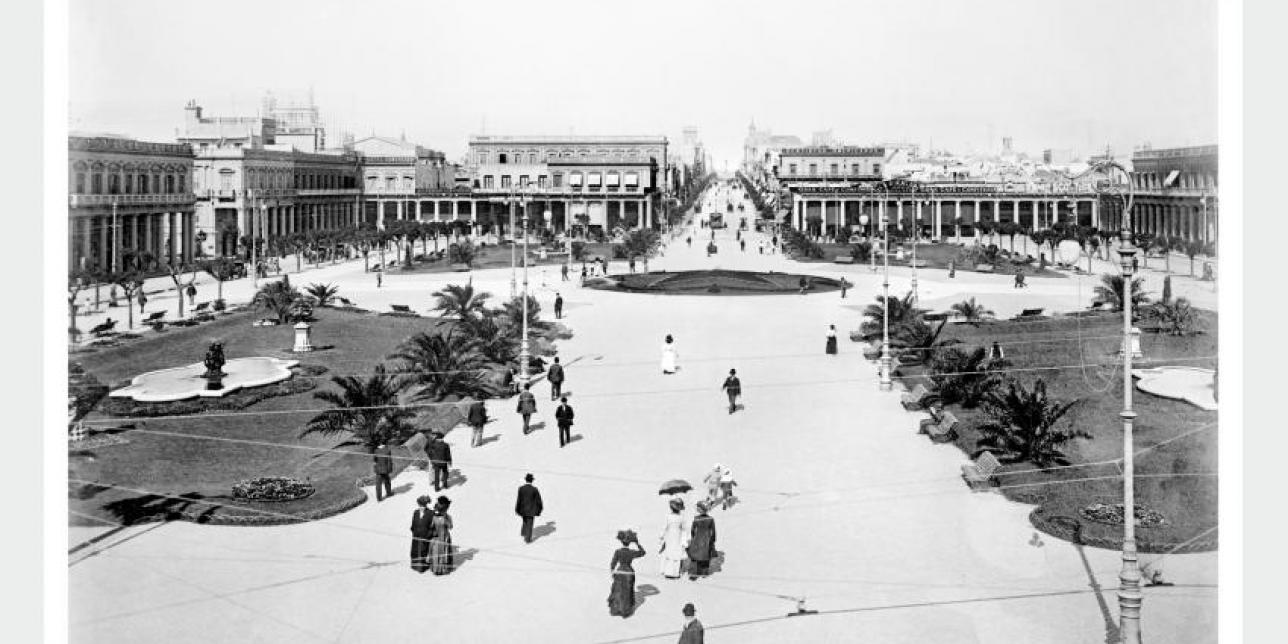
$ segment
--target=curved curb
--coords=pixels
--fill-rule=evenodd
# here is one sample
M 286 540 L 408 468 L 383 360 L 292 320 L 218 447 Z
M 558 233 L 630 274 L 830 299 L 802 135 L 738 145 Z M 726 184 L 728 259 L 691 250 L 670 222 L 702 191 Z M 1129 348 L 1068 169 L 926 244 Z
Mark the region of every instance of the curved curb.
M 1084 526 L 1092 525 L 1078 518 L 1061 515 L 1048 515 L 1043 507 L 1037 507 L 1029 515 L 1030 523 L 1038 530 L 1050 536 L 1078 545 L 1085 545 L 1108 550 L 1120 550 L 1122 546 L 1122 538 L 1111 539 L 1085 534 Z M 1218 551 L 1218 539 L 1214 537 L 1202 540 L 1184 541 L 1177 543 L 1162 543 L 1148 540 L 1148 536 L 1142 537 L 1137 534 L 1137 552 L 1152 554 L 1182 554 Z

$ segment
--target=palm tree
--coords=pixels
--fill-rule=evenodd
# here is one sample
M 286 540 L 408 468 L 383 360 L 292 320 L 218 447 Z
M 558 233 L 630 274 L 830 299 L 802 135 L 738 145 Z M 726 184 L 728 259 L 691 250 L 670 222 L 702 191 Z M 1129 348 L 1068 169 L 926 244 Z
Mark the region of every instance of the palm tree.
M 1141 250 L 1140 256 L 1142 261 L 1142 266 L 1148 269 L 1148 255 L 1147 250 L 1154 246 L 1155 234 L 1143 232 L 1133 233 L 1133 241 L 1137 248 Z
M 919 364 L 931 361 L 943 347 L 961 343 L 959 339 L 951 338 L 940 342 L 939 338 L 948 321 L 945 317 L 938 326 L 933 328 L 925 322 L 919 319 L 909 323 L 905 323 L 900 326 L 897 332 L 892 334 L 892 344 L 901 347 L 899 353 L 900 361 L 906 364 Z
M 1190 261 L 1190 276 L 1194 276 L 1194 261 L 1197 256 L 1204 253 L 1206 244 L 1199 240 L 1190 240 L 1185 242 L 1181 245 L 1181 249 Z
M 489 372 L 486 356 L 480 351 L 479 341 L 454 327 L 443 334 L 421 332 L 405 340 L 388 359 L 401 361 L 395 371 L 404 375 L 404 388 L 415 388 L 413 400 L 437 402 L 447 399 L 487 398 L 497 393 L 487 378 Z
M 323 284 L 317 283 L 312 283 L 304 290 L 315 300 L 316 306 L 326 306 L 330 305 L 338 293 L 339 287 L 332 283 Z
M 1172 250 L 1178 248 L 1178 242 L 1174 238 L 1164 235 L 1160 235 L 1152 240 L 1151 249 L 1162 253 L 1165 259 L 1165 272 L 1170 273 L 1170 256 Z
M 1015 379 L 1009 379 L 1006 389 L 990 391 L 983 398 L 984 409 L 991 419 L 978 428 L 984 436 L 978 443 L 982 446 L 994 448 L 1010 456 L 1012 460 L 1027 460 L 1041 467 L 1065 460 L 1060 447 L 1074 438 L 1093 438 L 1086 431 L 1069 426 L 1057 428 L 1057 424 L 1079 400 L 1065 402 L 1049 398 L 1045 381 L 1038 379 L 1030 390 Z
M 302 299 L 301 294 L 289 283 L 289 277 L 284 276 L 281 280 L 267 283 L 260 287 L 252 300 L 252 304 L 257 308 L 266 309 L 274 314 L 279 324 L 285 323 L 298 313 L 298 306 Z
M 1182 336 L 1189 334 L 1197 328 L 1201 321 L 1197 312 L 1188 299 L 1183 297 L 1179 297 L 1171 301 L 1157 303 L 1149 308 L 1149 317 L 1158 322 L 1160 330 L 1169 335 Z
M 968 353 L 956 347 L 949 347 L 938 352 L 929 363 L 930 377 L 935 386 L 933 395 L 935 401 L 941 404 L 959 404 L 966 408 L 972 408 L 978 405 L 984 396 L 1001 382 L 992 372 L 1005 368 L 1010 363 L 1002 359 L 990 359 L 986 348 L 978 347 Z
M 977 303 L 975 297 L 972 297 L 968 300 L 964 300 L 951 306 L 951 310 L 961 316 L 969 322 L 976 323 L 988 316 L 994 315 L 994 311 L 987 309 L 982 305 Z
M 892 334 L 897 333 L 898 329 L 904 325 L 920 321 L 927 310 L 914 307 L 911 290 L 902 297 L 889 297 L 887 306 L 889 310 L 889 325 Z M 865 337 L 880 336 L 883 331 L 883 320 L 885 316 L 885 310 L 882 305 L 883 300 L 882 296 L 875 296 L 876 304 L 870 304 L 864 309 L 860 332 Z
M 464 285 L 448 285 L 432 295 L 438 299 L 433 310 L 443 312 L 444 317 L 455 317 L 463 321 L 467 321 L 480 316 L 486 308 L 487 300 L 491 297 L 490 293 L 475 290 L 471 281 Z
M 409 422 L 414 412 L 400 405 L 401 379 L 387 372 L 384 365 L 377 365 L 371 376 L 364 380 L 354 376 L 333 376 L 330 381 L 338 387 L 339 391 L 328 390 L 314 393 L 314 397 L 334 406 L 309 420 L 299 437 L 315 434 L 325 435 L 347 434 L 352 438 L 344 444 L 361 444 L 371 450 L 384 442 L 408 437 L 415 431 Z
M 1117 274 L 1103 274 L 1101 278 L 1101 284 L 1095 287 L 1094 294 L 1095 299 L 1111 306 L 1114 311 L 1121 311 L 1123 307 L 1124 278 Z M 1144 290 L 1143 278 L 1133 278 L 1131 284 L 1131 303 L 1134 309 L 1138 311 L 1144 304 L 1148 303 L 1150 299 Z

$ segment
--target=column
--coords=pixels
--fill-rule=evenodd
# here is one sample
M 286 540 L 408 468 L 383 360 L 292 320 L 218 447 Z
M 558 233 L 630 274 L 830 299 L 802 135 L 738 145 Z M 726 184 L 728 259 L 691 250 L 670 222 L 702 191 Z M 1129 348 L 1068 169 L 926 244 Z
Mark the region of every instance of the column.
M 112 267 L 108 264 L 112 257 L 112 253 L 108 241 L 108 231 L 112 224 L 112 217 L 109 215 L 93 218 L 97 223 L 99 234 L 99 251 L 97 261 L 99 267 L 110 270 Z
M 934 202 L 934 234 L 933 239 L 938 240 L 942 240 L 942 200 L 936 199 Z
M 896 227 L 898 230 L 902 230 L 902 208 L 903 200 L 899 198 L 896 202 Z
M 803 199 L 797 198 L 795 205 L 796 216 L 795 217 L 795 228 L 799 231 L 803 230 L 804 226 L 804 203 Z
M 78 258 L 76 268 L 79 269 L 82 263 L 88 268 L 94 263 L 94 259 L 91 255 L 92 239 L 92 229 L 95 218 L 89 217 L 81 218 L 81 248 L 80 257 L 85 259 L 81 262 Z
M 961 219 L 961 199 L 955 200 L 954 213 L 954 238 L 955 242 L 958 241 Z
M 652 227 L 652 210 L 651 199 L 645 198 L 643 202 L 645 227 L 650 228 Z
M 882 233 L 886 230 L 886 221 L 885 214 L 886 200 L 884 198 L 878 202 L 878 210 L 877 214 L 878 226 L 878 231 Z
M 1093 227 L 1100 228 L 1100 218 L 1098 206 L 1098 199 L 1090 200 L 1091 206 L 1091 223 Z

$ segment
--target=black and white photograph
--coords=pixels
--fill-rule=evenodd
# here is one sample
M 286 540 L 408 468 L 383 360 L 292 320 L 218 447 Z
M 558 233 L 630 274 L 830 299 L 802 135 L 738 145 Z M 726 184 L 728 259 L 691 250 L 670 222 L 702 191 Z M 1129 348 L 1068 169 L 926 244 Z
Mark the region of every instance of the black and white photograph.
M 670 642 L 1217 643 L 1230 537 L 1222 539 L 1230 433 L 1244 431 L 1222 358 L 1241 322 L 1228 302 L 1241 247 L 1228 231 L 1245 213 L 1228 186 L 1221 17 L 1231 3 L 1214 0 L 680 2 L 325 0 L 60 1 L 60 119 L 45 124 L 59 151 L 48 218 L 66 222 L 49 263 L 66 274 L 61 319 L 44 318 L 61 409 L 45 410 L 59 449 L 45 463 L 66 479 L 65 560 L 65 640 L 76 644 L 392 642 Z

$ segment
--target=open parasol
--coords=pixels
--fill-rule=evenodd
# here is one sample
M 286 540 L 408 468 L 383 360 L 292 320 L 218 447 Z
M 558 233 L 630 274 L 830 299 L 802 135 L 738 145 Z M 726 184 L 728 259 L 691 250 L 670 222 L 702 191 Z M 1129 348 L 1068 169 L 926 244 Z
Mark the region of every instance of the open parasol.
M 679 479 L 674 479 L 663 483 L 659 490 L 659 495 L 666 495 L 680 493 L 689 491 L 693 489 L 691 484 L 686 481 Z

